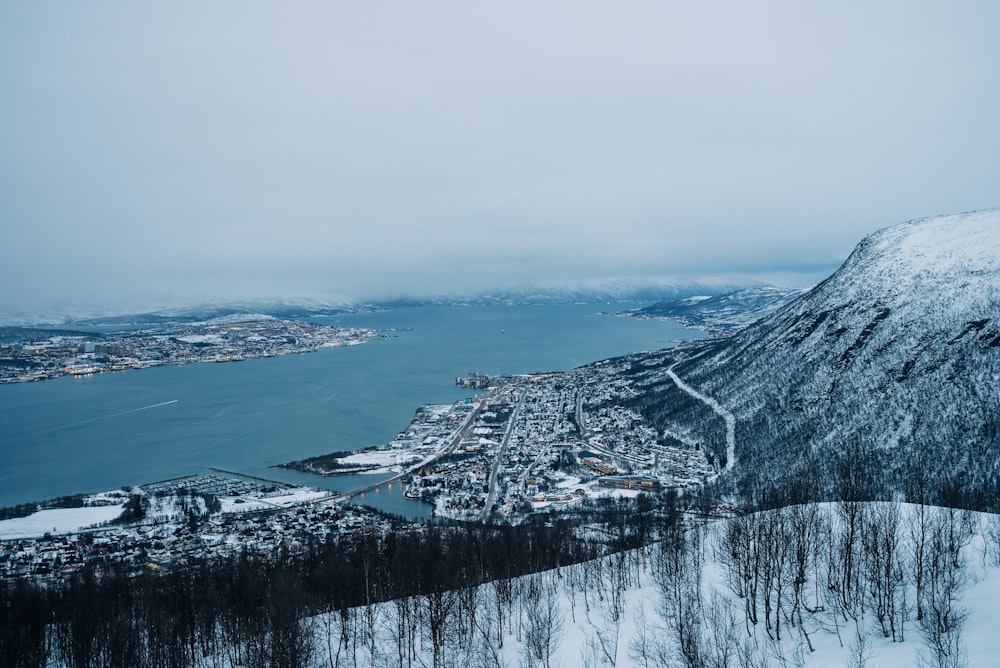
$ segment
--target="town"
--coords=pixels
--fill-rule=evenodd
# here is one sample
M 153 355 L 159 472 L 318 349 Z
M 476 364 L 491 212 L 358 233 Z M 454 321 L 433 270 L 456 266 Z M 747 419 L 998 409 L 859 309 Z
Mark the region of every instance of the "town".
M 158 571 L 189 564 L 202 559 L 241 554 L 259 555 L 263 558 L 299 553 L 336 535 L 390 531 L 391 520 L 368 509 L 348 504 L 347 496 L 232 475 L 212 474 L 193 476 L 88 496 L 83 507 L 66 510 L 42 510 L 26 518 L 0 521 L 0 578 L 60 581 L 89 565 L 97 572 L 117 566 L 129 572 Z M 35 528 L 62 511 L 73 515 L 78 525 L 62 532 Z M 87 526 L 88 518 L 109 517 L 95 526 Z
M 102 333 L 14 328 L 3 328 L 0 332 L 0 383 L 31 382 L 69 375 L 84 376 L 96 373 L 200 362 L 227 362 L 313 351 L 319 348 L 361 344 L 379 336 L 374 330 L 328 326 L 255 314 L 221 317 L 198 323 L 173 323 L 139 329 Z
M 266 555 L 298 553 L 335 535 L 354 532 L 377 533 L 400 529 L 399 522 L 370 509 L 349 504 L 352 498 L 399 483 L 408 499 L 432 504 L 434 516 L 452 521 L 520 523 L 533 513 L 559 512 L 595 498 L 698 489 L 721 472 L 696 439 L 670 432 L 657 433 L 627 404 L 643 374 L 627 373 L 634 361 L 624 358 L 595 363 L 569 372 L 496 377 L 470 384 L 485 391 L 449 405 L 425 405 L 417 409 L 411 423 L 390 442 L 351 453 L 332 453 L 282 466 L 328 477 L 362 471 L 374 474 L 370 486 L 339 494 L 223 471 L 138 486 L 88 497 L 80 513 L 99 511 L 96 522 L 79 521 L 67 530 L 46 523 L 43 508 L 22 519 L 0 520 L 0 578 L 60 579 L 94 561 L 99 567 L 117 564 L 130 569 L 166 569 L 200 559 L 242 553 Z
M 439 441 L 454 441 L 449 455 L 417 468 L 407 478 L 407 496 L 433 503 L 435 515 L 460 520 L 497 520 L 517 522 L 528 513 L 551 510 L 595 496 L 612 495 L 633 496 L 641 492 L 699 487 L 718 473 L 694 441 L 684 445 L 673 439 L 665 444 L 638 414 L 618 404 L 634 390 L 621 378 L 619 365 L 609 361 L 561 373 L 497 378 L 486 396 L 478 399 L 476 413 L 460 432 L 435 435 Z M 387 447 L 406 447 L 399 439 Z
M 400 481 L 406 485 L 405 497 L 433 504 L 435 516 L 454 520 L 520 522 L 527 514 L 552 510 L 596 496 L 634 496 L 640 493 L 698 488 L 720 473 L 695 438 L 673 433 L 657 434 L 638 413 L 622 404 L 637 393 L 624 370 L 632 362 L 611 359 L 567 372 L 490 378 L 474 373 L 455 379 L 458 386 L 486 391 L 451 405 L 426 405 L 418 409 L 409 426 L 392 441 L 354 453 L 333 453 L 283 465 L 318 475 L 364 472 L 396 474 L 382 484 Z

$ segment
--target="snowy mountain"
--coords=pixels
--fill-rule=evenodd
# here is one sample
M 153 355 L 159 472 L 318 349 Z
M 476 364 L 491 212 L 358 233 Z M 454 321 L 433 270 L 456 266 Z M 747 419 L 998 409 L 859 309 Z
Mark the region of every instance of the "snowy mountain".
M 661 430 L 698 429 L 716 457 L 724 458 L 726 443 L 722 420 L 664 378 L 668 366 L 683 380 L 736 415 L 735 481 L 781 490 L 794 475 L 803 474 L 833 494 L 852 472 L 868 494 L 886 494 L 923 485 L 933 490 L 946 481 L 954 487 L 983 497 L 980 504 L 993 505 L 1000 479 L 1000 208 L 912 221 L 876 232 L 862 241 L 840 269 L 808 293 L 728 339 L 712 342 L 680 354 L 666 352 L 645 360 L 646 370 L 636 381 L 643 386 L 642 410 Z
M 783 306 L 804 293 L 807 289 L 791 289 L 765 285 L 736 291 L 714 296 L 702 295 L 662 302 L 631 312 L 633 316 L 643 318 L 667 318 L 681 322 L 685 325 L 718 333 L 730 332 L 746 326 Z

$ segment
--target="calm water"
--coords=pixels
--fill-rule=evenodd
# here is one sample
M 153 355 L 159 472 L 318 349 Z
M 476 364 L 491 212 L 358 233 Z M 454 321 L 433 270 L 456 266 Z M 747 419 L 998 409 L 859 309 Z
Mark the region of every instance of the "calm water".
M 338 450 L 352 450 L 389 441 L 405 427 L 419 404 L 452 402 L 470 394 L 454 385 L 454 376 L 473 371 L 491 374 L 562 370 L 625 353 L 667 347 L 679 339 L 701 338 L 702 334 L 675 324 L 599 315 L 595 305 L 562 306 L 428 307 L 323 319 L 319 322 L 409 331 L 390 332 L 391 338 L 349 348 L 326 349 L 313 353 L 224 364 L 195 364 L 14 385 L 0 385 L 0 507 L 67 494 L 101 490 L 203 472 L 210 466 L 344 491 L 357 488 L 378 479 L 367 476 L 321 478 L 269 467 L 275 464 Z M 364 502 L 411 516 L 420 504 L 404 501 L 401 488 L 368 494 Z M 621 310 L 634 305 L 615 304 L 608 309 Z

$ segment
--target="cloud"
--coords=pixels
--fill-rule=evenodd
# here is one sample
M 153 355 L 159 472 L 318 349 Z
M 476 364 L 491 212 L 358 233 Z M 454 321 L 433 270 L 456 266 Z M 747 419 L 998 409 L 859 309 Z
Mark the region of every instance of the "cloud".
M 908 218 L 998 205 L 994 180 L 1000 169 L 1000 133 L 995 122 L 1000 52 L 991 30 L 1000 17 L 993 3 L 911 3 L 902 14 L 887 3 L 848 2 L 822 9 L 793 2 L 649 3 L 554 2 L 546 3 L 305 3 L 279 8 L 263 3 L 172 3 L 168 6 L 9 4 L 0 9 L 0 169 L 0 277 L 5 305 L 88 298 L 90 302 L 171 292 L 197 296 L 274 291 L 365 295 L 440 290 L 449 285 L 483 286 L 671 273 L 769 272 L 838 263 L 864 233 Z

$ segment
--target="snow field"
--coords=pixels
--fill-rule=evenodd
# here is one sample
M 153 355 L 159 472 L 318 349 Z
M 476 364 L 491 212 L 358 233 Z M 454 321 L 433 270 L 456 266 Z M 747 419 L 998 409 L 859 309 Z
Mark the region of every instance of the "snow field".
M 123 505 L 105 506 L 42 510 L 28 516 L 0 521 L 0 540 L 7 540 L 40 537 L 46 533 L 59 534 L 76 533 L 84 528 L 110 521 L 122 514 Z

